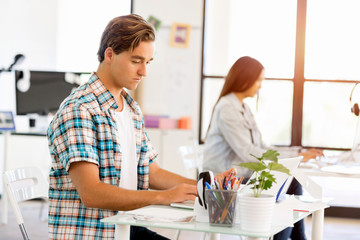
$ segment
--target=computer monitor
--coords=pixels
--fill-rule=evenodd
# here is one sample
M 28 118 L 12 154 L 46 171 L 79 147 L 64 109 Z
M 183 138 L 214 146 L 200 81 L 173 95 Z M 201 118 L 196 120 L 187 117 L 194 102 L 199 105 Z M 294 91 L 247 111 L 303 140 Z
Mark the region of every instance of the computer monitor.
M 15 130 L 15 125 L 13 115 L 11 111 L 0 111 L 0 131 L 13 130 Z
M 24 89 L 20 89 L 19 86 L 18 81 L 22 81 L 23 72 L 19 71 L 16 71 L 16 78 L 15 82 L 16 86 L 16 111 L 17 115 L 23 115 L 35 113 L 41 115 L 45 115 L 56 112 L 62 102 L 79 84 L 75 83 L 71 83 L 65 80 L 65 75 L 68 73 L 62 72 L 30 71 L 30 87 L 24 91 Z

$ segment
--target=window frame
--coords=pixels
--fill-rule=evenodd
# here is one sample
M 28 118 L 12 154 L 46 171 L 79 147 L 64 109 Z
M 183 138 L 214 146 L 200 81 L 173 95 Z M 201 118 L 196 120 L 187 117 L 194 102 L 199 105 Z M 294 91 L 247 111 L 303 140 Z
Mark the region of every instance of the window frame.
M 295 58 L 294 75 L 293 79 L 289 78 L 265 78 L 265 81 L 278 80 L 282 80 L 293 81 L 293 106 L 291 130 L 291 142 L 290 146 L 301 146 L 305 148 L 314 147 L 329 150 L 350 150 L 343 148 L 331 148 L 316 146 L 302 146 L 303 116 L 304 86 L 306 81 L 320 82 L 343 83 L 357 83 L 360 81 L 352 80 L 312 79 L 305 79 L 305 42 L 306 24 L 307 0 L 297 0 L 296 32 L 295 45 Z M 207 0 L 203 0 L 203 18 L 202 39 L 201 72 L 200 95 L 199 127 L 198 138 L 200 144 L 204 143 L 202 138 L 203 98 L 204 83 L 205 79 L 212 79 L 225 78 L 225 76 L 204 75 L 204 58 L 205 50 L 204 46 L 205 40 L 206 18 L 206 8 Z

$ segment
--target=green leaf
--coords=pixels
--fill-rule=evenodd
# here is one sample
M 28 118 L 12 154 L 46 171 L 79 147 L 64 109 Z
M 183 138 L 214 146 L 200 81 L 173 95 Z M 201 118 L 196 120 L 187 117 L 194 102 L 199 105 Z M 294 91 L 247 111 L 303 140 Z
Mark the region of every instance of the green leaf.
M 257 157 L 254 155 L 250 153 L 250 155 L 257 159 L 258 160 L 260 161 L 264 158 Z
M 246 163 L 242 163 L 238 164 L 238 166 L 244 167 L 254 171 L 256 172 L 261 171 L 267 168 L 265 165 L 260 162 L 259 163 L 255 162 L 248 162 Z
M 257 180 L 254 178 L 252 179 L 250 179 L 249 184 L 249 185 L 253 185 L 256 184 Z
M 277 171 L 285 173 L 289 175 L 291 175 L 290 172 L 290 170 L 288 169 L 283 165 L 279 163 L 271 162 L 273 163 L 270 163 L 268 167 L 270 171 Z
M 280 154 L 275 150 L 270 150 L 266 151 L 264 154 L 263 152 L 262 158 L 268 160 L 272 160 L 270 161 L 276 162 L 278 161 L 278 157 Z
M 265 183 L 263 189 L 266 190 L 271 188 L 272 186 L 273 181 L 269 180 L 265 181 Z
M 263 171 L 261 174 L 261 176 L 265 179 L 266 178 L 271 181 L 275 181 L 274 175 L 269 172 L 267 172 Z

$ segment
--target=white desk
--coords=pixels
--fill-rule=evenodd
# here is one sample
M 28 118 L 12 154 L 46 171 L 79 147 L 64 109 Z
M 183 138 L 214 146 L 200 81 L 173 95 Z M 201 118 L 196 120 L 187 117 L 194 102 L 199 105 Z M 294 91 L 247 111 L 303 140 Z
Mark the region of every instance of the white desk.
M 319 168 L 298 168 L 307 175 L 310 176 L 332 177 L 351 178 L 360 178 L 360 167 L 358 166 L 343 166 L 339 164 L 331 166 L 325 167 L 323 168 L 325 169 Z
M 193 220 L 187 223 L 177 222 L 148 221 L 142 220 L 137 220 L 131 215 L 124 213 L 122 213 L 117 215 L 110 217 L 102 219 L 101 222 L 106 223 L 114 224 L 118 225 L 120 229 L 125 226 L 129 225 L 147 227 L 151 227 L 182 230 L 204 232 L 208 232 L 212 234 L 211 239 L 219 239 L 219 234 L 228 234 L 232 235 L 245 236 L 255 238 L 270 238 L 275 234 L 286 228 L 286 226 L 273 226 L 270 232 L 266 233 L 246 232 L 241 230 L 239 225 L 237 223 L 232 227 L 226 227 L 212 226 L 208 223 L 197 222 Z M 293 212 L 294 220 L 293 218 L 294 223 L 306 217 L 311 214 L 313 214 L 312 221 L 312 240 L 323 240 L 323 234 L 324 208 L 311 213 L 312 212 Z M 129 235 L 121 234 L 117 240 L 129 240 Z M 165 209 L 172 207 L 166 206 L 161 206 Z M 193 211 L 189 210 L 183 209 L 183 211 Z
M 331 206 L 358 208 L 359 209 L 360 205 L 358 200 L 360 196 L 360 189 L 352 187 L 360 184 L 360 170 L 359 165 L 343 165 L 339 164 L 326 166 L 321 166 L 325 169 L 317 168 L 310 169 L 306 168 L 298 168 L 301 172 L 309 177 L 319 185 L 323 187 L 323 193 L 324 197 L 329 197 L 333 199 Z

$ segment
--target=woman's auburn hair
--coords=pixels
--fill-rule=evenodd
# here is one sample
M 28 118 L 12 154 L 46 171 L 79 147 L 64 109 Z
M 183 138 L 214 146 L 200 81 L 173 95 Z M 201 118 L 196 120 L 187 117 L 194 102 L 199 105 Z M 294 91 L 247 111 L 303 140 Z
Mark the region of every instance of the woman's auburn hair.
M 264 68 L 262 64 L 257 60 L 251 57 L 247 56 L 241 57 L 233 64 L 225 78 L 225 82 L 222 89 L 220 94 L 213 108 L 209 124 L 205 138 L 204 142 L 207 137 L 211 124 L 215 108 L 217 104 L 223 96 L 225 96 L 233 92 L 243 92 L 250 88 L 257 80 L 261 72 Z

